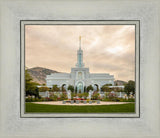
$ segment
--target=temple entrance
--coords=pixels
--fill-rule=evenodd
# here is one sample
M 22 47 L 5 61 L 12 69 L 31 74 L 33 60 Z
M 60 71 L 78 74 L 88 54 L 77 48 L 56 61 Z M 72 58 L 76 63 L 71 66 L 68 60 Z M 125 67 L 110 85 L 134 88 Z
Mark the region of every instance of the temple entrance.
M 77 93 L 83 93 L 83 83 L 81 82 L 80 81 L 77 85 Z

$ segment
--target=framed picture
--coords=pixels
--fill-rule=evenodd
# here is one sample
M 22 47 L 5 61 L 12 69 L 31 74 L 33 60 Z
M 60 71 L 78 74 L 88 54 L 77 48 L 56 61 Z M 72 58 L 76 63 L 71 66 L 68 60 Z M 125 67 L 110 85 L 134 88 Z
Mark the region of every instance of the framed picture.
M 108 21 L 80 21 L 76 20 L 72 21 L 22 21 L 21 22 L 21 100 L 21 116 L 24 117 L 99 117 L 139 117 L 139 97 L 139 49 L 140 35 L 139 28 L 140 21 Z M 90 67 L 85 66 L 85 61 L 87 61 Z M 93 71 L 98 72 L 98 73 L 90 72 L 91 68 L 94 68 Z
M 17 0 L 12 1 L 8 0 L 0 1 L 0 123 L 0 137 L 5 138 L 13 138 L 22 137 L 37 138 L 52 137 L 59 138 L 66 137 L 73 138 L 85 137 L 102 138 L 106 137 L 115 138 L 142 138 L 146 137 L 151 138 L 159 138 L 160 134 L 159 130 L 160 126 L 160 97 L 159 93 L 160 89 L 159 85 L 160 81 L 159 77 L 160 63 L 159 51 L 160 17 L 159 1 L 155 0 L 149 1 L 142 0 L 136 1 L 113 1 L 105 0 L 99 1 L 95 0 L 75 1 L 69 0 L 63 1 L 53 0 L 37 1 Z M 27 71 L 28 73 L 28 82 L 30 88 L 26 87 Z M 127 90 L 131 86 L 135 86 L 135 90 Z M 42 70 L 43 67 L 44 71 L 38 73 L 37 69 Z M 86 75 L 91 76 L 88 81 L 86 77 Z M 65 81 L 60 81 L 61 76 Z M 73 72 L 77 69 L 76 73 Z

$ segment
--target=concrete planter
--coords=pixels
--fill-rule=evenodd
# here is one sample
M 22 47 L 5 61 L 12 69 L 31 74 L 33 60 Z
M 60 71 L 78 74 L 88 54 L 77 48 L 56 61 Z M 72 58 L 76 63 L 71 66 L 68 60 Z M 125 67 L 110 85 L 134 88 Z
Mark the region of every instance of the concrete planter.
M 100 100 L 97 100 L 97 104 L 100 104 Z
M 88 103 L 86 102 L 88 101 L 83 101 L 84 104 Z
M 71 104 L 75 103 L 74 102 L 74 100 L 71 100 Z
M 79 100 L 76 100 L 76 104 L 79 104 Z

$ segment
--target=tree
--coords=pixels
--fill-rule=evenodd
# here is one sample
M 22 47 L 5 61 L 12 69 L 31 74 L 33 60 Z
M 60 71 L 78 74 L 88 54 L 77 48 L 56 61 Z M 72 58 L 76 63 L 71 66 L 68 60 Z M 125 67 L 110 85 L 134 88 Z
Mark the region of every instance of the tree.
M 108 87 L 113 85 L 111 84 L 106 84 L 101 87 L 101 91 L 106 92 L 110 92 L 114 89 L 112 88 L 110 88 Z
M 35 95 L 35 97 L 39 97 L 39 95 L 38 90 L 39 92 L 37 85 L 39 85 L 39 84 L 35 82 L 34 83 L 32 78 L 26 69 L 25 72 L 25 89 L 26 95 Z
M 53 85 L 52 90 L 53 91 L 57 92 L 58 91 L 60 90 L 57 85 Z
M 89 85 L 87 88 L 87 92 L 89 92 L 91 89 L 93 92 L 93 88 L 92 85 Z
M 36 97 L 40 98 L 39 93 L 39 88 L 37 86 L 35 89 L 35 97 Z
M 129 97 L 130 92 L 134 92 L 132 93 L 135 94 L 135 81 L 130 80 L 130 82 L 129 80 L 127 84 L 125 84 L 124 90 Z
M 47 87 L 43 87 L 45 86 L 39 88 L 40 93 L 41 92 L 49 91 L 49 88 Z
M 110 85 L 106 84 L 108 85 L 104 85 L 101 87 L 101 91 L 106 92 L 110 92 L 114 89 L 112 88 L 107 87 Z
M 101 91 L 106 92 L 110 91 L 109 90 L 109 87 L 107 86 L 102 86 L 101 89 Z
M 84 86 L 84 92 L 86 92 L 86 86 Z
M 104 84 L 106 85 L 102 85 L 105 86 L 112 86 L 112 84 Z
M 77 92 L 77 87 L 76 85 L 75 92 L 76 94 Z
M 70 85 L 68 86 L 68 90 L 70 90 L 72 92 L 74 92 L 74 86 Z

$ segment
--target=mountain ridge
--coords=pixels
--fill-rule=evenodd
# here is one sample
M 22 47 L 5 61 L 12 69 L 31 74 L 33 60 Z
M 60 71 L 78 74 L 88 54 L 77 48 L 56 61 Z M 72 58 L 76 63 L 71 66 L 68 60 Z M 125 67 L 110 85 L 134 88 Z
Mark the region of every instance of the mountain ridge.
M 44 79 L 46 79 L 46 75 L 50 75 L 52 73 L 58 73 L 60 72 L 50 69 L 49 69 L 42 67 L 32 67 L 34 68 L 29 68 L 27 69 L 29 74 L 30 74 L 34 82 L 36 82 L 40 84 L 46 84 L 46 80 Z

